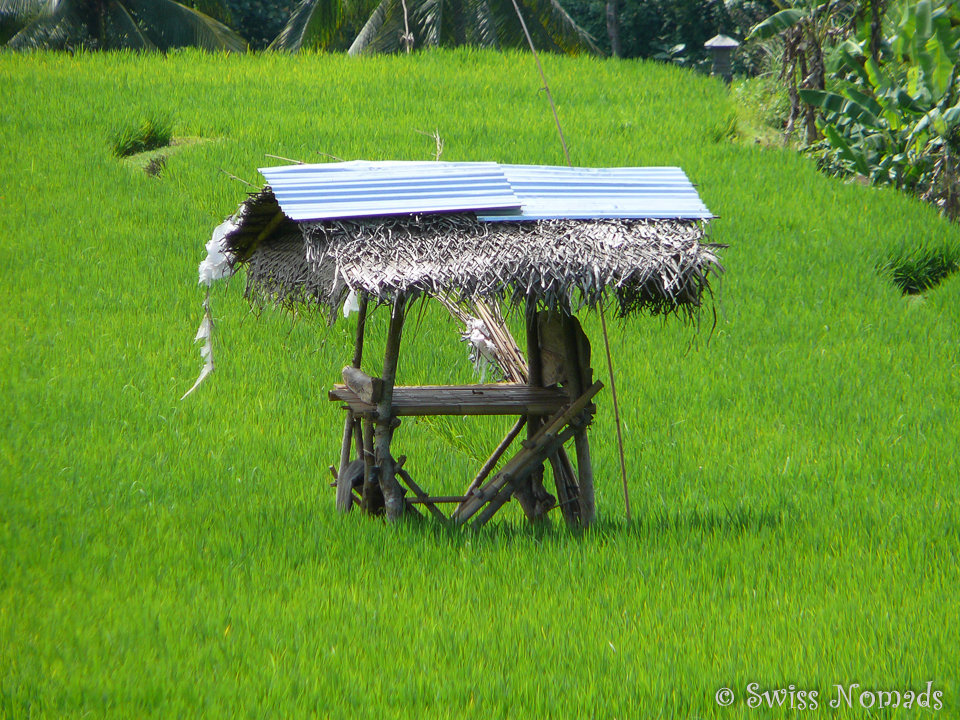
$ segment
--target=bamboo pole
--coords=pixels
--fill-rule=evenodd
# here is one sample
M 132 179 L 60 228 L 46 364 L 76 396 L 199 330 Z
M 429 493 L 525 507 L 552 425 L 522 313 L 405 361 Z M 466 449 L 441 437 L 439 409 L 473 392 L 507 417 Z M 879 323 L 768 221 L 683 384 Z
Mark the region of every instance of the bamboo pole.
M 532 387 L 542 387 L 542 364 L 536 315 L 536 301 L 533 295 L 527 295 L 525 315 L 527 355 L 527 384 Z M 543 480 L 543 469 L 542 465 L 531 472 L 529 477 L 515 483 L 515 495 L 528 521 L 539 522 L 546 518 L 546 514 L 537 499 L 535 489 L 538 486 L 542 488 Z M 531 440 L 539 429 L 542 421 L 541 416 L 529 415 L 527 419 L 527 441 Z
M 363 439 L 362 446 L 364 465 L 364 481 L 362 493 L 362 509 L 366 512 L 373 512 L 372 504 L 375 481 L 373 467 L 374 469 L 374 449 L 373 445 L 374 435 L 374 426 L 372 421 L 368 420 L 363 422 Z
M 426 506 L 429 512 L 438 520 L 443 524 L 447 523 L 448 519 L 436 506 L 429 497 L 402 466 L 406 458 L 405 456 L 401 456 L 396 463 L 396 473 L 416 496 L 418 501 Z M 406 503 L 411 506 L 414 502 L 408 499 Z
M 476 488 L 480 487 L 505 452 L 513 442 L 527 422 L 527 417 L 522 415 L 507 435 L 500 443 L 485 463 L 467 489 L 464 494 L 464 498 L 453 513 L 453 517 L 455 518 L 471 495 Z
M 390 445 L 392 437 L 392 399 L 400 348 L 405 308 L 405 300 L 402 293 L 398 293 L 392 309 L 385 351 L 382 377 L 383 383 L 381 399 L 377 407 L 377 417 L 375 431 L 374 448 L 376 463 L 380 469 L 380 485 L 383 493 L 387 520 L 391 522 L 401 517 L 405 509 L 403 494 L 395 476 L 394 461 L 390 453 Z
M 604 305 L 601 299 L 599 307 L 608 366 L 610 384 L 617 431 L 619 455 L 621 471 L 622 484 L 625 506 L 625 512 L 627 523 L 631 523 L 631 512 L 624 450 L 619 409 L 619 404 L 615 381 L 610 348 L 605 319 Z
M 353 501 L 352 489 L 346 481 L 341 482 L 340 478 L 345 478 L 346 469 L 350 462 L 350 455 L 354 424 L 354 412 L 348 409 L 344 427 L 341 452 L 336 494 L 336 510 L 343 515 L 352 509 Z
M 598 381 L 569 407 L 553 416 L 532 439 L 524 443 L 524 448 L 512 458 L 496 476 L 482 488 L 478 489 L 466 504 L 457 519 L 460 524 L 465 523 L 486 504 L 497 496 L 505 486 L 509 484 L 514 487 L 528 475 L 537 464 L 542 465 L 546 458 L 573 435 L 574 429 L 568 427 L 580 414 L 586 410 L 592 399 L 604 385 Z M 512 493 L 512 489 L 507 496 L 500 499 L 497 508 L 507 501 Z
M 354 435 L 356 420 L 352 410 L 348 410 L 345 418 L 338 477 L 343 477 L 347 466 L 350 462 L 351 446 Z M 361 365 L 365 332 L 365 324 L 368 300 L 365 292 L 360 299 L 359 307 L 358 322 L 356 330 L 354 352 L 351 366 L 359 369 Z M 353 496 L 350 487 L 343 488 L 338 484 L 336 499 L 336 507 L 338 512 L 345 513 L 351 510 L 353 502 Z
M 542 469 L 542 464 L 549 455 L 555 452 L 555 448 L 560 446 L 574 435 L 575 430 L 571 427 L 566 427 L 553 438 L 548 434 L 541 437 L 539 446 L 533 450 L 527 451 L 530 456 L 517 463 L 517 467 L 508 471 L 504 472 L 501 485 L 479 513 L 471 526 L 475 530 L 479 530 L 513 495 L 517 484 L 521 482 L 533 472 L 538 464 Z

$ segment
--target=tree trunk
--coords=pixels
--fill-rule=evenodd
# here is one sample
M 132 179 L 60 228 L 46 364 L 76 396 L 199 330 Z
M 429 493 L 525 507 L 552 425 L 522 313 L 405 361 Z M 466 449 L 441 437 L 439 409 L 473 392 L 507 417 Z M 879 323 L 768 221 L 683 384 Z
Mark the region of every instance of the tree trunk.
M 620 39 L 620 30 L 619 7 L 618 0 L 607 0 L 606 7 L 606 21 L 611 50 L 611 55 L 615 57 L 622 57 L 622 53 Z

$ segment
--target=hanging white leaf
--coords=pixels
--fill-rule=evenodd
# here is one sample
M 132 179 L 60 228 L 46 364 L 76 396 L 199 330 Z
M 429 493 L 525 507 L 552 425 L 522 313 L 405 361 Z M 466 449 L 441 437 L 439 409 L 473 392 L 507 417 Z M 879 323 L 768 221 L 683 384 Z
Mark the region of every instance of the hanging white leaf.
M 206 284 L 209 288 L 214 281 L 232 275 L 232 270 L 229 260 L 224 251 L 225 236 L 237 228 L 232 218 L 215 227 L 211 240 L 206 243 L 207 257 L 199 264 L 199 284 Z
M 197 333 L 195 337 L 195 342 L 203 341 L 204 343 L 200 350 L 201 358 L 205 361 L 198 378 L 194 384 L 181 398 L 181 401 L 191 394 L 214 369 L 214 365 L 212 349 L 212 339 L 214 328 L 213 320 L 210 310 L 210 298 L 208 289 L 207 296 L 203 304 L 204 310 L 204 315 Z
M 343 305 L 343 312 L 344 318 L 348 318 L 351 313 L 360 311 L 357 295 L 355 290 L 351 289 Z

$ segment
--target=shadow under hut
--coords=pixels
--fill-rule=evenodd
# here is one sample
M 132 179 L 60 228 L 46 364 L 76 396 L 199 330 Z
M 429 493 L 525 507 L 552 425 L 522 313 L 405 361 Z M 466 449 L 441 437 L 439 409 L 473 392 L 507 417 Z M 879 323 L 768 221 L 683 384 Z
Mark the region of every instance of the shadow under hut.
M 352 306 L 359 314 L 352 360 L 328 396 L 345 408 L 341 455 L 336 472 L 336 506 L 343 513 L 355 508 L 390 519 L 426 512 L 446 523 L 482 527 L 512 497 L 517 499 L 529 521 L 538 521 L 558 507 L 569 526 L 589 526 L 597 518 L 588 431 L 595 412 L 594 398 L 604 385 L 594 378 L 590 343 L 573 311 L 606 307 L 622 318 L 639 313 L 697 315 L 710 288 L 710 280 L 722 272 L 715 245 L 705 241 L 706 225 L 712 216 L 680 168 L 575 168 L 474 163 L 354 162 L 262 168 L 268 184 L 241 204 L 222 246 L 233 267 L 246 266 L 246 296 L 254 301 L 321 306 L 335 319 L 341 307 Z M 439 298 L 450 307 L 470 308 L 479 318 L 460 311 L 488 341 L 485 348 L 506 371 L 507 382 L 449 386 L 402 386 L 394 384 L 405 319 L 412 302 L 424 296 Z M 403 418 L 436 415 L 507 415 L 518 419 L 459 496 L 430 496 L 391 452 L 391 442 Z M 366 319 L 371 303 L 390 307 L 381 377 L 364 373 Z M 518 348 L 498 313 L 501 306 L 523 313 L 526 334 L 524 350 Z M 553 493 L 544 484 L 544 467 L 552 469 Z M 572 440 L 577 453 L 573 462 L 564 447 Z M 501 462 L 520 434 L 525 436 L 506 460 Z

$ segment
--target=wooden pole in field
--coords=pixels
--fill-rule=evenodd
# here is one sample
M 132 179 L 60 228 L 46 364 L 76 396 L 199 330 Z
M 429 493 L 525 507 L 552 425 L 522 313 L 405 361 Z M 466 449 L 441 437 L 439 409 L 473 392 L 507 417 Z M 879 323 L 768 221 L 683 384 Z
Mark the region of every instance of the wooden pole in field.
M 536 313 L 536 298 L 528 294 L 526 302 L 525 315 L 527 359 L 527 384 L 532 387 L 541 387 L 543 383 L 542 372 L 542 363 L 539 343 Z M 542 487 L 543 469 L 542 465 L 532 471 L 529 477 L 517 482 L 515 495 L 528 520 L 532 522 L 539 522 L 546 519 L 545 508 L 541 507 L 536 497 L 535 488 Z M 533 438 L 542 423 L 541 416 L 527 416 L 527 440 Z
M 381 489 L 383 493 L 387 520 L 394 521 L 403 514 L 405 507 L 404 497 L 396 478 L 394 461 L 390 453 L 390 447 L 393 431 L 392 402 L 405 310 L 405 299 L 403 293 L 398 293 L 392 308 L 385 351 L 382 378 L 383 382 L 380 401 L 377 407 L 377 414 L 374 443 L 375 461 L 380 470 L 379 475 Z
M 372 420 L 367 419 L 363 421 L 362 449 L 364 464 L 364 482 L 362 492 L 362 510 L 370 514 L 374 509 L 373 503 L 376 480 L 374 469 L 374 424 Z
M 346 481 L 346 469 L 350 461 L 351 444 L 355 433 L 356 421 L 353 411 L 348 409 L 345 421 L 339 467 L 336 500 L 337 512 L 344 513 L 351 511 L 353 501 L 352 489 Z M 352 367 L 360 369 L 362 359 L 365 330 L 365 324 L 368 301 L 366 293 L 361 296 L 359 304 L 358 324 L 356 330 L 354 353 L 352 361 Z M 344 482 L 339 481 L 344 478 Z
M 580 493 L 580 521 L 583 527 L 588 527 L 594 523 L 596 516 L 593 477 L 589 445 L 585 427 L 577 427 L 574 433 L 574 439 L 577 452 L 577 465 Z M 586 358 L 581 358 L 580 341 L 575 319 L 570 315 L 562 314 L 564 342 L 567 362 L 567 381 L 570 387 L 571 398 L 579 397 L 582 393 L 584 380 L 589 374 L 589 368 L 585 367 Z

